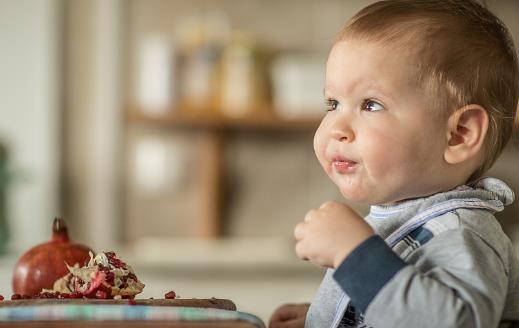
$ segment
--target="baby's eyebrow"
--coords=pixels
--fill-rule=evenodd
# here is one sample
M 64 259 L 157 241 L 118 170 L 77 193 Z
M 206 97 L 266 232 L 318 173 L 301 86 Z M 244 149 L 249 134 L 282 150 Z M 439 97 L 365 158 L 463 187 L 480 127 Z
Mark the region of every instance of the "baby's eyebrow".
M 330 87 L 325 86 L 323 89 L 323 95 L 326 96 L 330 94 L 331 93 L 332 93 L 330 90 Z M 333 88 L 333 87 L 331 88 L 332 90 Z

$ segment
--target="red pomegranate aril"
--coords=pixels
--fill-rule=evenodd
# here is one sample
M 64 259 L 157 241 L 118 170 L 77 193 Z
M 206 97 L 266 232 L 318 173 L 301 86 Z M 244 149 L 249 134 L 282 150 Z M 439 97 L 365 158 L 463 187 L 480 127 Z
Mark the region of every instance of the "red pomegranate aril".
M 108 272 L 107 271 L 105 280 L 108 284 L 113 285 L 115 280 L 115 276 L 113 272 Z
M 39 298 L 48 298 L 52 299 L 54 298 L 58 298 L 60 294 L 59 292 L 53 293 L 55 292 L 43 292 L 38 295 Z
M 116 258 L 116 256 L 115 252 L 111 251 L 109 252 L 105 252 L 106 257 L 107 255 L 108 262 L 112 265 L 117 268 L 123 268 L 127 265 L 124 262 L 119 259 Z
M 3 301 L 4 299 L 3 295 L 0 295 L 0 301 Z
M 19 294 L 16 293 L 11 296 L 11 300 L 18 300 L 22 298 L 23 297 Z
M 175 299 L 176 297 L 176 293 L 173 291 L 169 291 L 169 292 L 165 294 L 165 299 Z
M 103 266 L 104 265 L 100 265 L 98 266 L 100 271 L 105 272 L 103 273 L 107 274 L 111 272 L 109 267 Z
M 77 292 L 73 292 L 69 294 L 69 298 L 76 299 L 82 298 L 84 296 L 81 293 Z
M 125 263 L 118 259 L 114 258 L 109 260 L 110 264 L 112 264 L 114 267 L 119 268 L 123 268 L 125 267 Z
M 99 290 L 98 290 L 95 295 L 97 299 L 107 299 L 108 295 L 105 291 Z

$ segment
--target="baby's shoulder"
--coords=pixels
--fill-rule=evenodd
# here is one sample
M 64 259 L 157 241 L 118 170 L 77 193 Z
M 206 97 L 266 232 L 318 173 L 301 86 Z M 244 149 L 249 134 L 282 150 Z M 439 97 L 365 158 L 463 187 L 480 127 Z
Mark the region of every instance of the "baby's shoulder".
M 510 240 L 503 230 L 500 224 L 492 212 L 487 210 L 459 208 L 432 219 L 422 226 L 420 230 L 422 235 L 428 233 L 429 237 L 427 241 L 435 244 L 448 245 L 453 245 L 456 241 L 464 243 L 485 245 L 490 248 L 506 262 L 509 254 L 513 253 L 513 248 Z
M 431 232 L 434 236 L 438 236 L 444 233 L 465 233 L 474 234 L 486 242 L 494 242 L 500 244 L 510 242 L 503 230 L 500 224 L 492 212 L 487 210 L 458 208 L 428 221 L 423 227 Z

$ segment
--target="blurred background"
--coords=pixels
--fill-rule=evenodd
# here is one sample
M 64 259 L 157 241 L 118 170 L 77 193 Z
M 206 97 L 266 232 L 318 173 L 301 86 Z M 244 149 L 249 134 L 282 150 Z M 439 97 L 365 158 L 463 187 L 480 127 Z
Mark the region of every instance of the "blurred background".
M 265 320 L 280 303 L 310 301 L 321 279 L 323 270 L 294 258 L 292 229 L 308 210 L 329 199 L 342 200 L 338 192 L 322 171 L 313 155 L 312 138 L 324 110 L 322 95 L 326 56 L 336 33 L 350 16 L 373 1 L 324 0 L 0 0 L 0 257 L 0 294 L 11 295 L 11 270 L 21 252 L 49 239 L 54 216 L 66 218 L 72 238 L 99 251 L 113 249 L 132 265 L 146 286 L 142 296 L 160 298 L 171 289 L 184 298 L 231 298 L 240 310 L 253 313 Z M 500 177 L 519 190 L 519 144 L 516 135 L 490 174 Z M 485 2 L 507 24 L 519 44 L 519 1 L 496 0 Z M 498 216 L 504 229 L 519 249 L 519 206 L 517 201 Z M 368 209 L 355 206 L 364 215 Z

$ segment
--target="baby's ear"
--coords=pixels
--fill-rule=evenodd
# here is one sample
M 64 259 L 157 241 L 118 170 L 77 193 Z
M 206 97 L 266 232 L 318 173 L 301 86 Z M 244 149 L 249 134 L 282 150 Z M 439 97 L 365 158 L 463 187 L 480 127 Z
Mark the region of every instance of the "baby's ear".
M 450 164 L 458 164 L 477 155 L 481 149 L 488 129 L 489 120 L 487 111 L 479 105 L 471 104 L 461 108 L 452 113 L 448 120 L 447 139 L 447 146 L 444 155 L 445 160 Z

